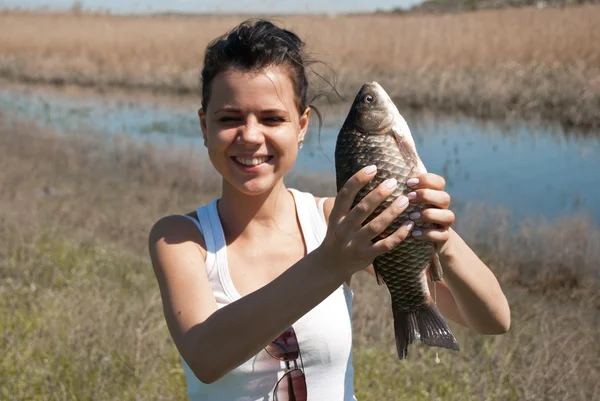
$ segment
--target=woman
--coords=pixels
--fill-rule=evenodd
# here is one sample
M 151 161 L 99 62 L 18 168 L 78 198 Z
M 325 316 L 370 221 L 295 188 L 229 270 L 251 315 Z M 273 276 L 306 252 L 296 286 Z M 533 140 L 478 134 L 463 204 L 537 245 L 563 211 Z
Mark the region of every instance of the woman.
M 451 198 L 444 190 L 444 179 L 434 174 L 424 174 L 413 180 L 414 196 L 402 199 L 371 223 L 385 228 L 404 211 L 409 200 L 434 206 L 384 240 L 374 243 L 361 223 L 394 189 L 385 182 L 361 201 L 360 207 L 350 208 L 357 191 L 374 177 L 375 167 L 370 165 L 353 176 L 336 198 L 320 198 L 285 187 L 283 179 L 294 163 L 308 127 L 311 110 L 307 103 L 306 58 L 301 40 L 293 33 L 262 20 L 245 22 L 207 46 L 202 74 L 202 108 L 198 111 L 203 136 L 211 162 L 222 177 L 221 197 L 189 214 L 164 217 L 155 224 L 149 236 L 149 249 L 162 297 L 166 322 L 182 358 L 188 382 L 188 393 L 191 400 L 306 400 L 308 394 L 311 400 L 354 400 L 353 384 L 350 277 L 356 272 L 368 269 L 374 258 L 395 246 L 412 233 L 424 240 L 437 242 L 446 282 L 437 286 L 438 307 L 446 317 L 482 333 L 502 333 L 508 330 L 510 317 L 507 301 L 492 273 L 450 227 L 455 217 L 448 207 Z M 436 230 L 416 229 L 425 221 L 443 227 Z

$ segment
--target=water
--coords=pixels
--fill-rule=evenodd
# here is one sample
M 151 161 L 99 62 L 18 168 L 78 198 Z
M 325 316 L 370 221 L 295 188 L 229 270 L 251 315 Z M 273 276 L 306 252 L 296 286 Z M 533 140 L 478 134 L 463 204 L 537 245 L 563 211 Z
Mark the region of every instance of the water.
M 551 221 L 559 217 L 583 214 L 600 227 L 600 133 L 563 132 L 560 128 L 543 128 L 523 123 L 506 127 L 493 123 L 482 124 L 466 118 L 436 119 L 421 115 L 405 115 L 417 143 L 418 150 L 428 170 L 444 176 L 447 181 L 447 189 L 456 204 L 483 203 L 508 209 L 516 222 L 527 217 L 543 217 Z M 34 90 L 17 86 L 0 89 L 0 109 L 8 115 L 18 115 L 33 119 L 41 125 L 62 132 L 105 136 L 124 133 L 140 140 L 148 140 L 157 144 L 172 144 L 195 148 L 201 157 L 205 156 L 196 110 L 200 101 L 191 98 L 179 99 L 146 96 L 137 98 L 118 94 L 95 95 L 90 91 Z M 336 137 L 344 116 L 325 116 L 325 124 L 319 135 L 316 125 L 312 125 L 293 171 L 319 173 L 334 180 L 333 155 Z

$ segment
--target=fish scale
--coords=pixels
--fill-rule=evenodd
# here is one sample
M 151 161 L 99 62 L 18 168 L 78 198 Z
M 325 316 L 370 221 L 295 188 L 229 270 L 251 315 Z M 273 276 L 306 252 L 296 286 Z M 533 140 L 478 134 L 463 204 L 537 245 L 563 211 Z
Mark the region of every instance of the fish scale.
M 400 197 L 412 191 L 406 184 L 407 179 L 426 171 L 416 152 L 410 130 L 385 91 L 376 83 L 364 84 L 357 95 L 337 138 L 335 153 L 336 177 L 338 191 L 356 173 L 368 165 L 377 165 L 377 175 L 357 193 L 352 206 L 356 206 L 363 198 L 387 179 L 394 178 L 399 182 L 393 193 L 379 205 L 363 224 L 367 224 Z M 392 250 L 376 257 L 373 263 L 379 283 L 383 282 L 390 292 L 398 356 L 402 359 L 406 358 L 408 345 L 418 338 L 425 344 L 457 350 L 458 345 L 446 322 L 439 312 L 429 293 L 425 275 L 426 270 L 431 269 L 435 251 L 433 243 L 408 236 L 404 241 Z M 405 211 L 373 241 L 385 238 L 396 231 L 408 219 L 411 213 L 424 210 L 427 206 L 420 204 L 409 204 Z M 440 271 L 433 275 L 439 280 Z M 371 101 L 365 102 L 367 95 Z
M 405 183 L 418 166 L 405 164 L 394 140 L 390 135 L 380 136 L 370 136 L 354 130 L 346 135 L 344 140 L 340 143 L 340 159 L 354 161 L 340 169 L 347 174 L 340 174 L 340 180 L 345 183 L 355 172 L 369 165 L 377 165 L 378 169 L 375 178 L 359 191 L 353 203 L 353 207 L 365 196 L 387 179 L 394 178 L 398 181 L 397 189 L 377 207 L 375 211 L 365 220 L 365 225 L 386 209 L 398 198 L 403 195 L 407 195 L 411 190 Z M 377 257 L 374 262 L 378 273 L 389 288 L 393 304 L 404 310 L 424 305 L 426 301 L 419 273 L 429 265 L 433 248 L 433 244 L 409 237 L 397 247 L 391 251 Z M 423 206 L 410 204 L 404 212 L 381 234 L 374 238 L 374 242 L 384 238 L 396 231 L 409 217 L 412 212 L 424 210 Z M 403 268 L 397 268 L 397 261 L 403 261 Z M 364 153 L 365 148 L 378 150 Z

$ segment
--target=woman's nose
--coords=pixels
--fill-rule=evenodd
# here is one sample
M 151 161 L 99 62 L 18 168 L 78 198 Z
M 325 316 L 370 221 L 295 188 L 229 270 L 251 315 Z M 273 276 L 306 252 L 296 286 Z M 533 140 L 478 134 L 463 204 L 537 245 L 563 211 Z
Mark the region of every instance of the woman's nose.
M 263 133 L 262 135 L 260 124 L 253 118 L 249 118 L 244 125 L 241 126 L 238 136 L 238 140 L 241 142 L 250 143 L 261 143 L 263 139 Z

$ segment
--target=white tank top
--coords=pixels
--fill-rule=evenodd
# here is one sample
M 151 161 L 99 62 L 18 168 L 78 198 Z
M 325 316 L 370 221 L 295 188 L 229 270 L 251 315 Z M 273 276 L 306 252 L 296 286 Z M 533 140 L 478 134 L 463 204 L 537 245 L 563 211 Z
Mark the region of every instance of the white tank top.
M 331 401 L 356 401 L 353 386 L 352 341 L 352 328 L 351 323 L 353 294 L 349 287 L 344 283 L 328 297 L 293 324 L 298 340 L 307 383 L 308 401 L 326 400 Z M 256 355 L 218 380 L 210 384 L 203 383 L 197 379 L 185 361 L 182 359 L 188 386 L 188 395 L 191 401 L 272 401 L 274 387 L 285 371 L 285 364 L 275 359 L 263 350 Z M 197 209 L 198 221 L 188 216 L 198 227 L 203 235 L 207 247 L 206 267 L 209 280 L 219 308 L 233 302 L 241 297 L 234 286 L 228 268 L 225 238 L 217 210 L 217 199 Z M 318 206 L 312 194 L 289 189 L 293 195 L 302 232 L 308 252 L 312 251 L 319 246 L 325 236 L 327 228 L 323 213 L 323 198 Z

